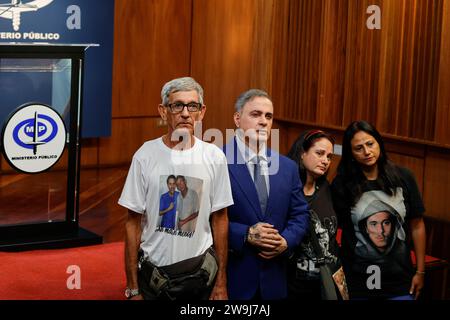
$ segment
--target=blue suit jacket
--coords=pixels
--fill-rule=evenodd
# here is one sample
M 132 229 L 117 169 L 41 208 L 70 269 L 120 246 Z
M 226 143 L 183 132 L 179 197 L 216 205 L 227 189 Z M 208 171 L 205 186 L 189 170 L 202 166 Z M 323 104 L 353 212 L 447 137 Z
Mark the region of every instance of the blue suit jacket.
M 235 140 L 223 148 L 227 158 L 234 205 L 228 207 L 229 227 L 229 254 L 227 272 L 228 294 L 230 299 L 249 299 L 253 297 L 259 286 L 262 299 L 281 299 L 287 296 L 286 269 L 286 261 L 294 247 L 298 245 L 308 230 L 309 223 L 308 206 L 302 194 L 297 164 L 288 158 L 268 149 L 267 153 L 269 160 L 269 179 L 270 187 L 267 208 L 265 216 L 261 211 L 255 186 L 247 167 L 240 153 Z M 287 241 L 288 250 L 279 256 L 268 260 L 258 257 L 258 250 L 244 241 L 248 228 L 259 222 L 266 222 L 273 225 Z

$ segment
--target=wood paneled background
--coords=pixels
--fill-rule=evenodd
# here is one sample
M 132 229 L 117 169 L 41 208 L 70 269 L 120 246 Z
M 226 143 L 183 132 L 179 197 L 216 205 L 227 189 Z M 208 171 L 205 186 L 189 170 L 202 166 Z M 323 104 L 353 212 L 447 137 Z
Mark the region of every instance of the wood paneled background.
M 92 164 L 96 147 L 98 166 L 128 164 L 133 153 L 145 140 L 161 135 L 166 128 L 158 126 L 157 106 L 160 101 L 160 88 L 165 81 L 178 76 L 191 75 L 204 86 L 207 112 L 202 128 L 219 128 L 225 134 L 225 129 L 233 127 L 232 115 L 234 102 L 239 93 L 251 87 L 263 88 L 272 94 L 275 105 L 275 127 L 280 128 L 280 151 L 285 153 L 300 131 L 306 128 L 318 127 L 330 130 L 340 139 L 344 128 L 353 120 L 364 119 L 374 123 L 384 136 L 392 159 L 414 170 L 426 203 L 427 215 L 450 221 L 450 197 L 446 196 L 450 189 L 450 32 L 450 0 L 153 0 L 116 0 L 112 137 L 90 142 L 83 156 L 84 163 Z M 375 4 L 381 8 L 381 30 L 369 30 L 366 25 L 368 7 Z
M 235 98 L 243 91 L 252 87 L 263 88 L 272 94 L 275 106 L 275 127 L 280 129 L 280 152 L 285 153 L 302 129 L 317 127 L 332 131 L 340 141 L 343 130 L 352 120 L 363 119 L 373 122 L 386 138 L 391 156 L 395 161 L 413 169 L 422 191 L 429 216 L 450 221 L 450 143 L 450 0 L 165 0 L 116 0 L 113 79 L 112 136 L 98 139 L 83 139 L 82 164 L 89 167 L 126 165 L 142 142 L 162 135 L 166 129 L 160 123 L 157 108 L 163 83 L 175 77 L 191 75 L 204 86 L 207 112 L 202 129 L 219 128 L 225 134 L 225 129 L 234 127 L 232 119 Z M 366 26 L 368 6 L 376 4 L 381 8 L 381 30 L 369 30 Z M 11 171 L 3 161 L 0 166 L 3 172 Z

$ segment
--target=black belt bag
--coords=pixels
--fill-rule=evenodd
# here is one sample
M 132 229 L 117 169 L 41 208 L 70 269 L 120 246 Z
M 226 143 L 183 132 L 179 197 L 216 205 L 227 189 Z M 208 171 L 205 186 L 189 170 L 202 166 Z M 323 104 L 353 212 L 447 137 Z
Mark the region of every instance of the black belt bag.
M 153 295 L 158 298 L 171 300 L 182 299 L 191 299 L 202 294 L 207 289 L 212 287 L 218 270 L 218 265 L 216 256 L 212 247 L 199 256 L 184 260 L 168 266 L 157 267 L 147 260 L 140 261 L 141 266 L 141 270 Z

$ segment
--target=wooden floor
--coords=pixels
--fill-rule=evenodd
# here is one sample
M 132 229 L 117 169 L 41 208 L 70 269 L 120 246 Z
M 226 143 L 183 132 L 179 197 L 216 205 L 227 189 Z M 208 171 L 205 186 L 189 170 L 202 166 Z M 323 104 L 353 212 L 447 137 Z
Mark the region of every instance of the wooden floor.
M 128 167 L 119 167 L 121 168 L 82 170 L 80 185 L 80 226 L 102 236 L 104 243 L 119 241 L 123 241 L 125 236 L 125 222 L 127 218 L 127 209 L 122 207 L 117 203 L 122 191 L 128 171 Z
M 66 209 L 67 176 L 65 171 L 55 171 L 37 175 L 13 174 L 0 174 L 0 225 L 22 224 L 26 223 L 64 220 Z M 83 169 L 80 176 L 79 215 L 80 226 L 102 236 L 105 243 L 124 240 L 124 227 L 127 211 L 117 204 L 128 172 L 128 167 L 119 167 L 117 168 L 95 169 Z

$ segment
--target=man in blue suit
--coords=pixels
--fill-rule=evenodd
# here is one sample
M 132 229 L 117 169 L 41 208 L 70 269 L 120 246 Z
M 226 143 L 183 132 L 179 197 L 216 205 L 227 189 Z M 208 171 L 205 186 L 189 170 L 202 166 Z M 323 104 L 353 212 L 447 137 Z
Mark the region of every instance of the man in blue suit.
M 306 233 L 309 225 L 308 206 L 301 193 L 302 188 L 296 163 L 265 146 L 270 136 L 273 119 L 273 106 L 270 96 L 262 90 L 252 89 L 240 95 L 235 106 L 234 122 L 237 128 L 237 134 L 229 144 L 223 148 L 227 157 L 234 204 L 228 208 L 229 224 L 229 247 L 230 251 L 228 263 L 228 294 L 230 299 L 272 300 L 285 298 L 287 294 L 286 283 L 286 261 L 292 251 L 300 242 Z

